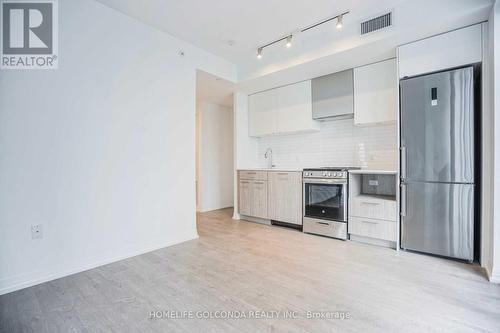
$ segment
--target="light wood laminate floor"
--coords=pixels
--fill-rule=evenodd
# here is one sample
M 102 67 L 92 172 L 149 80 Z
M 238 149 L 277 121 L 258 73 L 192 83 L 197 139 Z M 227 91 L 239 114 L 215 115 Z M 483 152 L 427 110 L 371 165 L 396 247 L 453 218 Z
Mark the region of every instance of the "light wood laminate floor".
M 479 267 L 443 259 L 310 235 L 287 229 L 231 220 L 232 211 L 228 209 L 198 215 L 199 239 L 187 242 L 5 295 L 0 297 L 0 332 L 305 332 L 500 332 L 500 286 L 488 283 Z M 218 311 L 264 311 L 283 310 L 296 311 L 296 319 L 285 319 L 281 316 L 275 319 L 150 319 L 150 311 L 195 311 Z M 350 319 L 306 319 L 307 311 L 347 311 Z

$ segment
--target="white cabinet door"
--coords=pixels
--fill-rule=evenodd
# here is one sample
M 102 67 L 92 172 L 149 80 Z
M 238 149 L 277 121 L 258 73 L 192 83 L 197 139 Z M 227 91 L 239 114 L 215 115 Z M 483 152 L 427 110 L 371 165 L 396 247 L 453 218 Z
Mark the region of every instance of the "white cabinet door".
M 309 80 L 270 90 L 254 94 L 249 96 L 249 136 L 259 137 L 277 134 L 282 134 L 304 132 L 319 131 L 319 122 L 312 119 L 312 110 L 311 81 Z
M 311 85 L 311 81 L 309 80 L 282 87 L 276 89 L 278 98 L 277 131 L 279 133 L 295 133 L 300 132 L 315 131 L 319 130 L 319 123 L 312 119 L 312 106 Z
M 301 172 L 276 172 L 268 172 L 268 211 L 269 219 L 293 224 L 302 225 L 302 177 Z
M 357 125 L 365 125 L 392 122 L 397 120 L 397 70 L 396 59 L 391 59 L 385 61 L 360 67 L 354 69 L 354 123 Z
M 481 24 L 475 25 L 460 29 L 404 45 L 398 47 L 399 71 L 399 77 L 413 76 L 474 63 L 482 62 L 482 37 Z
M 276 134 L 277 130 L 277 121 L 278 95 L 276 89 L 273 89 L 255 94 L 249 96 L 249 135 L 257 137 Z

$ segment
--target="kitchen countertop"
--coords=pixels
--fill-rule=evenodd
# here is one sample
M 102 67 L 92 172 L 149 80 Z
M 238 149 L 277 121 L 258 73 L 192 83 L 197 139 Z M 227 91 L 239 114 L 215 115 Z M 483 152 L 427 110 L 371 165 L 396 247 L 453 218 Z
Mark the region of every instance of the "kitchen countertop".
M 383 170 L 365 169 L 360 169 L 358 170 L 350 170 L 349 173 L 354 174 L 394 174 L 394 175 L 398 174 L 398 171 L 394 170 Z
M 262 171 L 293 172 L 302 172 L 303 170 L 302 168 L 294 167 L 277 167 L 273 168 L 239 168 L 236 170 L 241 171 Z M 357 170 L 350 170 L 349 173 L 354 174 L 394 174 L 394 175 L 398 174 L 398 171 L 394 170 L 367 169 L 361 169 Z
M 236 170 L 241 171 L 265 171 L 292 172 L 301 172 L 304 170 L 301 168 L 284 168 L 277 167 L 273 168 L 239 168 Z

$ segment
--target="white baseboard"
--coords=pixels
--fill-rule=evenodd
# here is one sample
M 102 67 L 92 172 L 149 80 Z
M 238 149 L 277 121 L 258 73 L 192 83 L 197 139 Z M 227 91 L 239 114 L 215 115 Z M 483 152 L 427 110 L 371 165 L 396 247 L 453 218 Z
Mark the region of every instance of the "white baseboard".
M 491 272 L 489 275 L 489 280 L 490 282 L 500 284 L 500 268 L 496 267 L 494 267 Z
M 224 205 L 209 207 L 200 207 L 197 211 L 197 212 L 202 213 L 214 211 L 223 209 L 232 208 L 233 208 L 233 204 L 227 204 L 229 205 Z
M 5 294 L 36 285 L 85 271 L 101 266 L 136 256 L 146 253 L 185 242 L 191 240 L 199 238 L 198 233 L 193 234 L 171 241 L 140 249 L 124 251 L 124 254 L 112 256 L 102 259 L 96 259 L 78 267 L 74 267 L 59 271 L 54 268 L 54 272 L 48 272 L 51 270 L 47 270 L 43 272 L 32 272 L 25 274 L 8 277 L 0 280 L 0 295 Z

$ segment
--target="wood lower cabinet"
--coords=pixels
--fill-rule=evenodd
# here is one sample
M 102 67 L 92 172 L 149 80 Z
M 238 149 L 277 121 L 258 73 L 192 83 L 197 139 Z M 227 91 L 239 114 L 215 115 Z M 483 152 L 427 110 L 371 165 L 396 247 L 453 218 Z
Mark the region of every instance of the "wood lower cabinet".
M 239 176 L 239 213 L 243 215 L 268 219 L 268 211 L 267 200 L 268 196 L 267 189 L 267 172 L 240 171 Z
M 301 172 L 278 172 L 268 172 L 268 213 L 269 219 L 293 224 L 302 225 L 302 176 Z
M 263 171 L 241 170 L 238 172 L 239 198 L 239 213 L 246 216 L 255 217 L 289 223 L 298 225 L 302 225 L 302 172 L 298 171 L 289 172 L 279 171 Z
M 252 199 L 251 180 L 240 180 L 239 183 L 239 213 L 245 215 L 249 215 L 249 217 L 252 213 L 252 206 L 251 208 Z
M 267 190 L 268 182 L 266 181 L 253 181 L 250 183 L 251 193 L 251 199 L 250 206 L 251 210 L 249 215 L 252 216 L 262 218 L 268 218 L 268 203 L 267 199 L 268 195 L 268 188 Z

